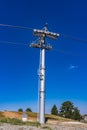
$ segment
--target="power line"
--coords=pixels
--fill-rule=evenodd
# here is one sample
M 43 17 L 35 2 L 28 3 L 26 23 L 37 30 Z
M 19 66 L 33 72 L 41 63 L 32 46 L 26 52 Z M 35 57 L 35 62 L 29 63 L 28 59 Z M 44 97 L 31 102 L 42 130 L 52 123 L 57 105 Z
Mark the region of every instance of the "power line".
M 79 57 L 82 58 L 80 57 L 84 58 L 83 57 L 87 58 L 87 55 L 81 55 L 77 53 L 73 53 L 64 51 L 59 49 L 51 49 L 51 51 L 56 51 L 54 52 L 60 53 L 65 55 L 76 56 L 74 57 Z M 4 41 L 0 41 L 0 43 L 4 44 L 2 43 L 6 44 L 5 43 L 7 44 L 18 45 L 30 46 L 29 45 L 28 43 L 14 42 Z
M 61 37 L 69 39 L 83 43 L 86 43 L 87 45 L 87 40 L 84 40 L 74 37 L 68 35 L 60 34 Z
M 83 43 L 86 43 L 87 45 L 87 40 L 84 40 L 71 36 L 59 33 L 58 33 L 60 36 L 61 37 L 69 39 Z M 30 30 L 34 30 L 34 28 L 31 28 L 23 26 L 18 26 L 6 24 L 0 24 L 1 27 L 5 27 L 16 28 Z
M 0 24 L 0 26 L 4 27 L 17 28 L 30 30 L 33 30 L 33 28 L 26 27 L 22 26 L 17 26 L 5 24 Z
M 67 35 L 59 33 L 59 36 L 65 38 L 69 39 L 83 43 L 87 43 L 87 40 L 84 40 L 77 38 Z M 5 24 L 0 24 L 0 26 L 4 27 L 17 28 L 21 29 L 34 30 L 34 28 L 31 28 L 23 26 L 17 26 Z M 83 57 L 87 57 L 87 56 L 84 55 L 84 56 L 77 54 L 73 54 L 70 52 L 66 52 L 62 50 L 54 49 L 52 49 L 53 51 L 60 52 L 60 53 L 69 55 L 74 56 Z M 24 43 L 20 43 L 16 42 L 18 43 L 14 42 L 4 41 L 0 41 L 0 43 L 14 44 L 17 45 L 24 45 L 29 46 L 29 44 Z M 38 38 L 37 41 L 39 40 Z
M 61 53 L 65 55 L 65 54 L 68 55 L 77 57 L 82 58 L 87 58 L 87 55 L 83 55 L 76 53 L 71 52 L 73 53 L 69 52 L 67 52 L 62 50 L 56 49 L 52 49 L 52 51 L 54 51 L 58 53 Z
M 58 53 L 62 53 L 61 54 L 73 56 L 82 58 L 84 58 L 82 57 L 87 58 L 87 55 L 81 55 L 77 53 L 73 53 L 64 51 L 59 49 L 51 49 L 51 51 L 54 51 Z M 7 44 L 18 45 L 30 46 L 29 45 L 28 43 L 16 42 L 3 41 L 0 41 L 0 43 L 4 44 L 2 43 L 6 44 L 5 43 Z
M 0 43 L 13 44 L 18 45 L 22 45 L 29 46 L 29 44 L 25 43 L 18 42 L 14 42 L 4 41 L 0 41 Z

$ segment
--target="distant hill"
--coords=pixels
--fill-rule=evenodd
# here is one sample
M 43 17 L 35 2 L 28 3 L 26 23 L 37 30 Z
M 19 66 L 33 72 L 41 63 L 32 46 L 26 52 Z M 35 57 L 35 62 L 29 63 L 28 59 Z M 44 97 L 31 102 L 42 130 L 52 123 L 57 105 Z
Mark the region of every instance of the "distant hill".
M 22 115 L 25 113 L 27 114 L 29 122 L 30 121 L 37 121 L 37 115 L 38 117 L 37 113 L 32 112 L 22 112 L 8 111 L 3 111 L 5 112 L 0 112 L 0 119 L 5 118 L 11 118 L 22 119 Z M 63 121 L 61 122 L 66 121 L 71 121 L 71 119 L 68 119 L 58 116 L 47 114 L 46 113 L 45 118 L 47 122 L 55 121 L 58 122 L 56 121 L 60 122 Z
M 0 115 L 0 121 L 3 123 L 9 123 L 15 125 L 24 125 L 26 123 L 26 125 L 35 126 L 40 127 L 41 126 L 40 123 L 37 122 L 37 115 L 38 117 L 37 113 L 31 112 L 22 112 L 8 111 L 4 111 L 2 112 L 1 110 Z M 53 115 L 49 114 L 45 114 L 46 123 L 45 127 L 46 125 L 49 129 L 49 127 L 53 127 L 55 126 L 59 128 L 67 128 L 67 130 L 70 126 L 70 128 L 72 127 L 73 129 L 71 130 L 74 130 L 76 128 L 86 128 L 87 130 L 87 124 L 85 123 L 83 123 L 69 119 L 58 116 Z M 22 121 L 22 115 L 25 114 L 23 115 L 27 114 L 27 117 L 29 122 L 23 122 Z

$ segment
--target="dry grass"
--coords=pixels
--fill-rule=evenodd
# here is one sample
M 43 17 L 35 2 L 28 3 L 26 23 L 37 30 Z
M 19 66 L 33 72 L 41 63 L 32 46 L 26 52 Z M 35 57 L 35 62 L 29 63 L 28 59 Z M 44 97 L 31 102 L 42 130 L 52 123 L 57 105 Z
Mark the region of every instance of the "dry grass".
M 72 122 L 76 122 L 74 120 L 68 119 L 58 116 L 47 114 L 45 116 L 47 122 L 47 126 L 53 126 L 51 127 L 55 126 L 60 127 L 66 126 L 64 127 L 73 127 L 78 128 L 76 127 L 81 128 L 87 128 L 87 124 L 75 124 L 77 123 L 73 124 L 75 123 L 69 123 Z M 16 123 L 16 122 L 20 124 L 22 117 L 23 112 L 16 112 L 10 111 L 6 111 L 4 112 L 0 112 L 0 120 L 5 121 L 6 120 L 8 122 Z M 30 112 L 26 112 L 27 116 L 28 114 L 28 118 L 29 122 L 27 122 L 28 124 L 27 125 L 33 125 L 37 126 L 39 124 L 35 121 L 37 121 L 37 113 Z M 20 120 L 19 122 L 17 121 Z M 30 121 L 30 124 L 29 123 Z
M 3 111 L 5 112 L 0 112 L 0 119 L 3 118 L 11 118 L 22 119 L 22 116 L 23 112 L 19 112 L 9 111 Z M 60 122 L 69 121 L 73 121 L 70 119 L 64 118 L 62 117 L 49 114 L 46 114 L 45 117 L 46 121 L 49 122 L 47 121 L 54 122 L 55 121 L 56 122 Z M 28 120 L 33 121 L 37 121 L 37 113 L 31 112 L 25 112 L 28 116 Z
M 3 111 L 5 112 L 0 112 L 0 119 L 5 118 L 11 118 L 22 119 L 22 116 L 24 112 L 20 112 L 10 111 Z M 26 112 L 26 113 L 28 116 L 28 120 L 35 121 L 37 120 L 37 113 L 30 112 Z
M 0 119 L 1 119 L 5 117 L 3 113 L 4 112 L 0 112 Z
M 71 119 L 65 118 L 59 116 L 48 114 L 47 114 L 44 116 L 48 119 L 50 119 L 62 121 L 71 121 Z
M 6 118 L 14 118 L 21 119 L 22 115 L 23 114 L 18 112 L 14 112 L 4 111 L 6 112 L 2 112 L 3 116 Z

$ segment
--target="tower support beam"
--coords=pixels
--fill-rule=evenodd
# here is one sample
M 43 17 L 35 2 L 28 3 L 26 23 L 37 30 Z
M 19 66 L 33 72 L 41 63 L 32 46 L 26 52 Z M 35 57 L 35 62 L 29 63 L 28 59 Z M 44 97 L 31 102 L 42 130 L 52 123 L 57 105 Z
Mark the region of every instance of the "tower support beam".
M 40 61 L 39 76 L 39 82 L 40 80 L 39 86 L 40 84 L 39 89 L 39 122 L 42 124 L 46 123 L 45 122 L 45 50 L 49 50 L 53 48 L 52 47 L 47 45 L 46 45 L 45 41 L 46 37 L 53 39 L 57 39 L 59 35 L 60 34 L 53 33 L 48 31 L 46 25 L 43 30 L 40 30 L 34 29 L 34 36 L 38 36 L 40 38 L 37 44 L 31 43 L 30 47 L 36 48 L 40 48 Z
M 45 122 L 45 49 L 41 49 L 40 52 L 40 59 L 41 57 L 40 62 L 40 82 L 39 95 L 40 93 L 39 98 L 39 122 L 42 124 L 46 123 Z

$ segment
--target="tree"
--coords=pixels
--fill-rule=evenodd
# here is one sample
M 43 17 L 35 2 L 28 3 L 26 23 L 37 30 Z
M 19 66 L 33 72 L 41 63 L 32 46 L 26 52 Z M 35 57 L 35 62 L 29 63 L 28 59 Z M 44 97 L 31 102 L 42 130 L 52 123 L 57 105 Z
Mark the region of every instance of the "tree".
M 31 108 L 27 108 L 26 111 L 27 112 L 32 112 Z
M 24 109 L 20 108 L 19 107 L 18 112 L 23 112 L 23 110 Z
M 57 105 L 53 105 L 52 109 L 51 110 L 51 114 L 56 115 L 58 115 L 58 110 L 56 106 Z
M 60 116 L 64 116 L 63 117 L 77 120 L 81 120 L 82 118 L 80 112 L 77 107 L 74 106 L 72 102 L 69 101 L 65 101 L 67 102 L 62 103 L 60 110 Z
M 82 117 L 80 113 L 80 112 L 77 107 L 74 107 L 73 115 L 73 119 L 78 120 L 82 119 Z
M 66 118 L 72 118 L 73 111 L 74 107 L 72 102 L 68 101 L 67 101 L 63 103 L 62 104 L 60 110 L 60 115 Z

